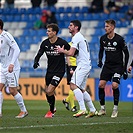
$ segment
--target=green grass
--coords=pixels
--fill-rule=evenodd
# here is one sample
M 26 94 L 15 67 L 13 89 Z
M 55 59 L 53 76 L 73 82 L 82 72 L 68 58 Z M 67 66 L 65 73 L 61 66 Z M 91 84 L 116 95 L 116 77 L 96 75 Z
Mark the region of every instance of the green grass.
M 13 100 L 4 100 L 3 107 L 3 116 L 0 120 L 0 133 L 27 133 L 25 132 L 32 133 L 100 133 L 128 133 L 132 133 L 133 131 L 133 106 L 131 102 L 120 102 L 119 107 L 119 113 L 117 118 L 113 118 L 109 117 L 111 116 L 113 106 L 113 102 L 106 102 L 107 115 L 105 116 L 98 117 L 98 116 L 91 118 L 86 119 L 84 116 L 82 116 L 78 118 L 72 118 L 73 112 L 67 111 L 61 101 L 57 101 L 56 103 L 57 111 L 54 118 L 50 119 L 47 119 L 43 117 L 44 115 L 47 111 L 49 107 L 46 101 L 25 101 L 26 106 L 28 110 L 29 114 L 28 116 L 22 119 L 16 119 L 15 117 L 19 112 L 18 106 L 17 106 L 15 101 Z M 94 102 L 95 105 L 98 110 L 100 109 L 99 103 L 98 102 Z

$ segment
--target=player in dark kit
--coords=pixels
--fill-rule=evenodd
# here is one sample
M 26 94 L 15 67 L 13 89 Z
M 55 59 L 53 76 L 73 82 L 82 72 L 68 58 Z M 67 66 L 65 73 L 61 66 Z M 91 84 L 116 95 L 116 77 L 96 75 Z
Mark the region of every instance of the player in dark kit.
M 104 115 L 106 114 L 105 105 L 105 93 L 104 89 L 107 82 L 112 80 L 112 85 L 114 100 L 114 104 L 113 111 L 111 117 L 113 118 L 117 117 L 118 113 L 118 109 L 119 97 L 120 94 L 119 89 L 120 79 L 123 74 L 123 79 L 127 79 L 128 75 L 127 74 L 127 67 L 129 56 L 129 52 L 125 42 L 124 38 L 114 32 L 115 27 L 115 23 L 116 24 L 114 20 L 106 20 L 105 23 L 105 28 L 106 34 L 102 36 L 101 35 L 100 42 L 99 58 L 98 67 L 100 67 L 101 68 L 103 64 L 102 62 L 103 54 L 104 50 L 105 52 L 105 60 L 104 65 L 101 72 L 99 86 L 99 98 L 101 106 L 101 110 L 99 111 L 98 115 Z M 124 63 L 123 60 L 123 52 L 125 56 L 124 59 Z
M 69 50 L 70 49 L 70 45 L 64 40 L 58 37 L 57 36 L 59 29 L 57 25 L 58 24 L 50 24 L 48 25 L 47 26 L 47 32 L 48 38 L 41 43 L 40 48 L 34 60 L 34 63 L 33 68 L 36 69 L 39 65 L 39 60 L 40 58 L 43 54 L 45 52 L 48 59 L 48 63 L 46 77 L 45 76 L 46 86 L 45 90 L 46 92 L 46 97 L 50 107 L 50 109 L 45 116 L 45 118 L 51 118 L 53 117 L 55 112 L 54 108 L 55 104 L 55 98 L 54 93 L 56 88 L 60 82 L 64 75 L 65 71 L 65 55 L 63 53 L 59 53 L 54 49 L 58 46 L 59 47 L 65 46 L 65 49 Z

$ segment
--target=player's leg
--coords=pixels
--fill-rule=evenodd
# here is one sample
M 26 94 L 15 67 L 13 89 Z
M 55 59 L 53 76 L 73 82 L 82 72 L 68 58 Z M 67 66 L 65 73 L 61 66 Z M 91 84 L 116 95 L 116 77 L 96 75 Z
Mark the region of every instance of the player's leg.
M 86 91 L 83 92 L 84 98 L 84 100 L 90 111 L 88 115 L 87 114 L 86 118 L 96 116 L 98 113 L 93 103 L 89 93 Z
M 109 69 L 104 66 L 103 67 L 102 71 L 100 75 L 100 79 L 98 88 L 98 92 L 99 100 L 101 107 L 100 111 L 98 113 L 99 116 L 104 115 L 106 114 L 105 101 L 105 92 L 104 88 L 105 90 L 105 86 L 107 82 L 107 81 L 111 81 L 112 75 L 110 71 L 110 69 Z
M 8 76 L 7 80 L 9 88 L 9 90 L 12 96 L 13 96 L 17 103 L 21 111 L 18 116 L 15 117 L 18 118 L 23 118 L 28 115 L 27 109 L 26 109 L 22 95 L 17 91 L 18 85 L 19 75 L 20 71 L 18 70 L 11 73 L 7 73 L 9 74 L 6 76 Z
M 70 97 L 70 93 L 68 93 L 68 95 L 65 100 L 64 98 L 62 101 L 65 106 L 66 109 L 69 110 L 70 110 L 69 107 Z M 66 65 L 66 69 L 67 79 L 67 85 L 70 85 L 71 78 L 70 69 L 68 65 Z M 69 92 L 70 92 L 70 91 L 69 90 Z
M 73 115 L 74 117 L 78 117 L 82 115 L 86 114 L 87 111 L 85 106 L 83 93 L 82 92 L 80 89 L 82 89 L 80 87 L 83 81 L 84 81 L 84 76 L 85 78 L 87 74 L 88 76 L 89 70 L 83 68 L 79 67 L 77 67 L 72 77 L 70 85 L 71 90 L 73 90 L 75 96 L 78 102 L 80 108 L 79 112 Z M 83 71 L 81 70 L 83 69 Z
M 54 117 L 55 110 L 54 112 L 55 104 L 55 97 L 54 92 L 56 88 L 56 86 L 55 86 L 51 84 L 47 87 L 46 87 L 45 91 L 46 89 L 46 95 L 47 101 L 49 104 L 50 109 L 49 110 L 45 116 L 45 118 L 50 118 Z
M 114 104 L 113 111 L 111 117 L 113 118 L 117 117 L 118 113 L 118 106 L 120 93 L 119 90 L 120 79 L 120 75 L 117 74 L 119 73 L 117 73 L 116 77 L 114 73 L 114 75 L 112 85 L 113 92 L 114 100 Z
M 3 100 L 3 96 L 2 91 L 6 83 L 6 79 L 5 72 L 4 74 L 1 70 L 0 72 L 0 117 L 2 117 L 2 108 Z
M 89 75 L 89 72 L 88 75 L 84 76 L 84 78 L 82 84 L 81 83 L 80 87 L 82 90 L 83 95 L 84 99 L 84 101 L 88 107 L 90 111 L 88 115 L 87 114 L 86 118 L 96 116 L 94 115 L 98 115 L 97 114 L 96 108 L 95 108 L 89 93 L 83 88 L 85 88 L 87 79 Z M 83 71 L 82 73 L 84 73 Z
M 46 97 L 50 107 L 50 109 L 45 116 L 45 118 L 51 118 L 54 116 L 55 110 L 54 112 L 55 106 L 55 98 L 54 93 L 56 88 L 60 82 L 63 77 L 64 73 L 60 73 L 55 75 L 53 73 L 52 75 L 47 73 L 46 76 L 46 84 L 47 86 L 45 90 L 46 93 Z
M 4 86 L 4 84 L 0 83 L 0 119 L 2 116 L 2 110 L 3 98 L 2 90 Z
M 105 115 L 106 114 L 105 103 L 105 93 L 104 89 L 106 84 L 106 81 L 104 80 L 100 80 L 99 85 L 99 93 L 98 91 L 99 96 L 99 100 L 101 107 L 100 111 L 98 113 L 99 117 L 101 115 Z

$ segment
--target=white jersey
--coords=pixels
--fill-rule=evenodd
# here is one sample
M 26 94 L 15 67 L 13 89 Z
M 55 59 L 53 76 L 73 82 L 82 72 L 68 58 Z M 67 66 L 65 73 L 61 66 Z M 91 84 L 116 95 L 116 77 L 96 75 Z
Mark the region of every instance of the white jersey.
M 90 53 L 89 46 L 87 41 L 84 37 L 80 32 L 76 33 L 72 38 L 72 46 L 70 47 L 73 47 L 77 49 L 78 51 L 79 49 L 79 52 L 76 57 L 76 60 L 77 66 L 86 67 L 86 66 L 91 68 L 91 64 Z
M 20 65 L 18 59 L 20 52 L 20 50 L 16 42 L 11 34 L 3 30 L 1 34 L 0 35 L 0 71 L 4 71 L 8 70 L 9 65 L 11 64 L 15 65 L 14 66 L 13 70 L 17 70 L 20 69 Z

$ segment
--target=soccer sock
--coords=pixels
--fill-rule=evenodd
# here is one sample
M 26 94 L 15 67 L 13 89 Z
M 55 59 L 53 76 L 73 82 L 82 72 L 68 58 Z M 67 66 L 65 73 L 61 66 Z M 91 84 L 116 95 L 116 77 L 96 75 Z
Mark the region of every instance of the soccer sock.
M 80 110 L 86 110 L 85 104 L 84 101 L 83 94 L 79 88 L 78 88 L 73 91 L 77 100 L 79 104 Z
M 3 99 L 3 95 L 1 91 L 0 92 L 0 114 L 2 114 L 2 109 Z
M 101 106 L 105 105 L 105 93 L 104 88 L 99 88 L 99 99 Z
M 49 104 L 50 108 L 50 110 L 53 114 L 54 112 L 55 100 L 55 96 L 54 95 L 50 96 L 49 97 L 46 93 L 47 100 Z
M 74 92 L 71 90 L 69 90 L 69 100 L 71 108 L 71 109 L 75 106 L 74 101 Z
M 83 94 L 84 98 L 84 102 L 85 101 L 87 106 L 89 107 L 90 111 L 91 112 L 95 112 L 96 110 L 92 102 L 90 95 L 86 90 Z
M 114 102 L 114 105 L 118 106 L 119 101 L 119 97 L 120 93 L 119 88 L 115 89 L 113 89 Z
M 24 103 L 22 95 L 18 92 L 14 97 L 14 98 L 16 101 L 21 111 L 26 112 L 27 111 L 25 106 Z

